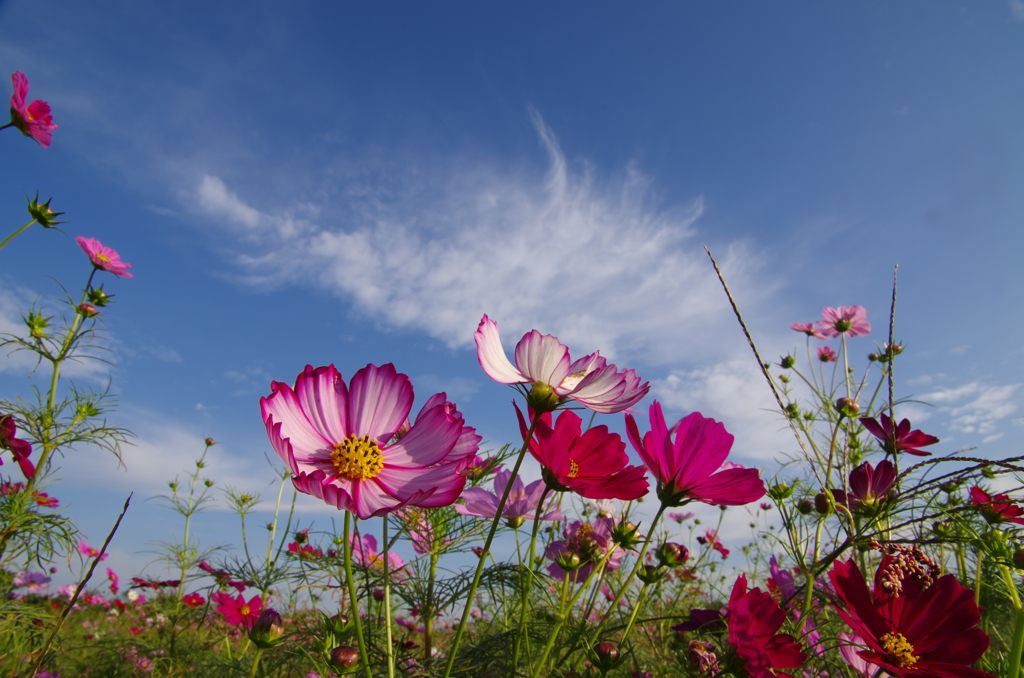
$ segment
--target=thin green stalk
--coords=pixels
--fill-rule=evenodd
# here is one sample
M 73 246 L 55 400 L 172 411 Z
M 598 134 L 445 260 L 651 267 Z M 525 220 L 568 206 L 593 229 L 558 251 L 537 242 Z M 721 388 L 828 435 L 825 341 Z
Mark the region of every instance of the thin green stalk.
M 532 590 L 534 575 L 534 558 L 536 542 L 540 527 L 541 519 L 541 513 L 544 507 L 544 503 L 550 490 L 550 487 L 546 483 L 534 514 L 534 522 L 526 565 L 527 571 L 526 582 L 522 589 L 520 604 L 520 613 L 519 626 L 514 641 L 513 653 L 511 665 L 514 670 L 518 665 L 518 661 L 522 640 L 525 635 L 527 626 L 527 612 L 529 605 L 529 595 Z
M 630 617 L 619 641 L 619 645 L 624 645 L 632 630 L 640 610 L 645 602 L 647 588 L 649 585 L 646 581 L 638 594 L 637 600 L 633 607 Z
M 25 225 L 20 228 L 14 232 L 3 241 L 0 245 L 0 249 L 2 249 L 15 237 L 24 231 L 37 222 L 37 220 L 33 219 Z
M 385 649 L 388 678 L 394 678 L 394 654 L 392 644 L 391 609 L 390 592 L 389 560 L 388 517 L 385 513 L 383 517 L 382 539 L 383 543 L 383 573 L 385 632 Z
M 813 600 L 814 585 L 815 579 L 813 568 L 818 560 L 820 549 L 821 537 L 824 524 L 824 516 L 819 516 L 811 562 L 811 566 L 805 568 L 804 573 L 806 581 L 805 585 L 806 587 L 805 598 L 802 610 L 799 629 L 802 635 L 808 617 Z
M 365 642 L 358 608 L 358 604 L 351 564 L 352 560 L 351 525 L 351 512 L 345 511 L 343 533 L 344 541 L 344 567 L 347 587 L 351 604 L 350 612 L 355 627 L 361 660 L 366 678 L 373 678 L 368 649 Z
M 495 516 L 490 527 L 474 577 L 473 581 L 467 594 L 464 611 L 450 648 L 449 655 L 442 678 L 449 678 L 455 662 L 464 631 L 470 617 L 473 602 L 485 565 L 495 534 L 514 482 L 516 479 L 536 427 L 540 420 L 540 414 L 535 414 L 532 420 L 523 445 L 518 455 L 504 492 L 497 507 Z
M 984 554 L 980 549 L 977 555 L 974 597 L 976 605 L 980 605 L 980 595 L 982 580 L 982 570 Z
M 434 588 L 439 555 L 434 544 L 431 544 L 429 575 L 426 598 L 426 603 L 422 611 L 424 622 L 424 653 L 423 657 L 424 665 L 429 672 L 432 664 L 433 622 L 435 614 L 434 607 Z
M 263 648 L 257 648 L 251 671 L 250 670 L 249 678 L 255 678 L 263 651 Z
M 1021 661 L 1024 650 L 1024 605 L 1022 605 L 1012 573 L 1008 567 L 1000 564 L 1000 570 L 1008 589 L 1012 603 L 1015 609 L 1015 623 L 1013 636 L 1009 650 L 1008 667 L 1006 674 L 1007 678 L 1019 678 L 1021 671 Z

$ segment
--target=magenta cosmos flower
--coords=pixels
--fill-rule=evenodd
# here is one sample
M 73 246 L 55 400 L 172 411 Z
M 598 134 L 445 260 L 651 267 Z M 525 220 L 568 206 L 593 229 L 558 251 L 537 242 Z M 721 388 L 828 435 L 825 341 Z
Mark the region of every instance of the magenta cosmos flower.
M 478 351 L 478 360 L 489 377 L 502 384 L 522 384 L 530 386 L 530 404 L 540 411 L 551 411 L 570 398 L 596 412 L 615 413 L 625 410 L 640 401 L 649 392 L 649 383 L 640 384 L 640 379 L 633 370 L 620 371 L 595 352 L 574 362 L 570 360 L 568 348 L 551 335 L 542 335 L 536 330 L 527 333 L 516 346 L 514 367 L 507 358 L 502 347 L 496 322 L 484 315 L 474 336 Z
M 561 582 L 567 572 L 558 564 L 561 558 L 576 555 L 581 566 L 570 573 L 570 582 L 577 583 L 585 581 L 601 561 L 607 556 L 605 568 L 609 572 L 617 570 L 621 565 L 621 560 L 625 552 L 613 542 L 612 535 L 615 525 L 611 519 L 599 516 L 594 522 L 588 523 L 577 521 L 572 522 L 563 529 L 563 539 L 550 543 L 545 552 L 546 557 L 551 561 L 548 565 L 549 574 Z
M 693 500 L 715 505 L 742 505 L 756 501 L 765 495 L 765 487 L 756 469 L 747 469 L 725 461 L 735 438 L 720 423 L 695 412 L 680 420 L 671 430 L 667 428 L 660 403 L 656 401 L 650 407 L 649 415 L 651 430 L 641 438 L 638 427 L 632 415 L 626 415 L 626 426 L 630 441 L 658 482 L 658 496 L 664 506 L 680 506 Z
M 850 337 L 866 335 L 871 332 L 871 324 L 866 320 L 867 312 L 863 306 L 857 305 L 853 306 L 842 306 L 838 308 L 827 307 L 822 309 L 822 320 L 816 323 L 818 330 L 829 337 L 836 338 L 844 334 Z
M 864 508 L 871 509 L 885 500 L 897 477 L 896 465 L 885 459 L 874 468 L 869 462 L 865 462 L 852 471 L 849 476 L 849 494 L 843 490 L 833 489 L 832 493 L 836 503 L 847 507 L 852 510 Z
M 978 486 L 970 488 L 971 502 L 978 507 L 986 521 L 991 525 L 996 525 L 1006 522 L 1024 525 L 1024 509 L 1012 503 L 1009 496 L 1005 494 L 990 495 Z
M 250 629 L 253 623 L 260 615 L 263 602 L 260 596 L 253 596 L 247 603 L 241 593 L 234 599 L 229 594 L 219 592 L 211 595 L 210 601 L 217 604 L 217 611 L 223 615 L 226 623 L 230 625 L 243 625 Z
M 911 430 L 911 424 L 908 419 L 903 419 L 897 427 L 894 421 L 884 414 L 879 414 L 880 423 L 869 417 L 860 417 L 860 422 L 879 442 L 884 451 L 893 455 L 903 452 L 918 456 L 931 456 L 930 452 L 923 451 L 917 448 L 941 442 L 938 438 L 924 433 L 919 430 Z
M 333 365 L 314 369 L 309 365 L 297 378 L 294 389 L 280 382 L 271 383 L 272 395 L 261 399 L 262 414 L 272 445 L 292 471 L 295 488 L 364 518 L 383 515 L 406 505 L 433 507 L 451 505 L 460 495 L 467 479 L 459 473 L 461 461 L 475 454 L 480 438 L 465 422 L 453 403 L 447 402 L 443 393 L 430 397 L 412 424 L 407 420 L 414 400 L 413 386 L 406 375 L 398 373 L 390 363 L 379 367 L 370 364 L 356 373 L 348 387 Z
M 838 610 L 839 615 L 863 641 L 868 649 L 859 651 L 859 656 L 897 678 L 992 678 L 989 674 L 969 667 L 987 651 L 990 639 L 978 626 L 980 613 L 972 592 L 959 584 L 953 575 L 944 575 L 930 583 L 910 576 L 902 578 L 900 595 L 894 595 L 882 584 L 906 572 L 906 568 L 896 563 L 895 557 L 887 554 L 879 565 L 872 592 L 854 561 L 836 563 L 829 575 L 842 605 Z
M 542 466 L 543 479 L 554 491 L 571 491 L 591 499 L 617 499 L 625 501 L 637 499 L 649 493 L 649 485 L 644 467 L 628 465 L 629 459 L 625 451 L 625 444 L 617 434 L 608 432 L 608 426 L 594 426 L 583 432 L 581 418 L 572 411 L 562 411 L 555 420 L 552 428 L 552 413 L 543 413 L 537 422 L 534 434 L 529 441 L 530 452 Z M 526 422 L 517 407 L 521 431 L 525 440 L 529 432 Z
M 27 479 L 31 479 L 35 474 L 35 468 L 32 462 L 28 459 L 32 450 L 31 444 L 24 440 L 15 437 L 17 432 L 17 426 L 14 417 L 0 413 L 0 449 L 5 449 L 10 451 L 14 460 L 19 466 L 23 474 Z M 0 458 L 0 466 L 4 463 Z
M 805 663 L 806 655 L 791 635 L 777 633 L 785 621 L 787 615 L 771 595 L 757 588 L 747 591 L 746 575 L 740 575 L 736 581 L 730 597 L 726 619 L 729 641 L 751 678 L 774 678 L 778 676 L 791 676 L 777 669 L 797 669 Z
M 134 276 L 126 271 L 131 265 L 120 260 L 120 255 L 114 250 L 104 246 L 96 239 L 79 236 L 75 239 L 88 256 L 95 268 L 110 272 L 118 276 L 130 278 Z
M 10 124 L 17 128 L 26 136 L 33 138 L 45 148 L 49 146 L 52 140 L 52 130 L 57 129 L 57 125 L 53 124 L 50 106 L 45 101 L 37 100 L 28 103 L 29 82 L 26 76 L 20 71 L 16 71 L 12 75 L 13 92 L 11 98 L 11 120 Z
M 544 490 L 544 480 L 537 480 L 524 487 L 522 479 L 518 476 L 512 482 L 512 487 L 501 515 L 511 522 L 520 524 L 525 519 L 552 520 L 562 520 L 564 516 L 559 509 L 538 516 L 538 506 Z M 509 483 L 511 472 L 503 469 L 497 472 L 494 479 L 494 493 L 475 487 L 467 488 L 461 496 L 467 503 L 453 507 L 456 511 L 463 515 L 491 518 L 495 517 L 500 499 Z
M 821 339 L 826 339 L 827 337 L 817 326 L 815 323 L 795 323 L 791 325 L 791 329 L 805 334 L 810 337 Z
M 831 362 L 838 362 L 838 356 L 832 348 L 826 346 L 824 347 L 819 347 L 817 350 L 819 361 L 826 363 Z

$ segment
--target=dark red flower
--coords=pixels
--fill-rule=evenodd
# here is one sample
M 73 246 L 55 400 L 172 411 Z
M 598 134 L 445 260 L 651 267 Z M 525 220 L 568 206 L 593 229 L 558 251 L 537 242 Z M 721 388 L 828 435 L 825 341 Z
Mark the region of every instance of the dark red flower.
M 882 448 L 888 453 L 893 455 L 902 452 L 918 456 L 931 456 L 930 452 L 923 451 L 918 448 L 940 442 L 938 438 L 924 433 L 919 430 L 911 430 L 911 424 L 908 419 L 903 419 L 897 427 L 894 421 L 884 414 L 879 414 L 880 423 L 869 417 L 860 417 L 860 422 L 879 442 Z
M 897 475 L 896 466 L 887 460 L 883 460 L 877 467 L 873 467 L 869 462 L 865 462 L 851 472 L 849 478 L 850 493 L 834 489 L 832 493 L 836 503 L 853 510 L 865 507 L 871 508 L 884 500 L 895 482 Z
M 6 449 L 10 451 L 14 459 L 18 464 L 26 478 L 32 478 L 35 474 L 35 467 L 28 458 L 32 450 L 31 444 L 15 437 L 17 427 L 13 416 L 0 414 L 0 449 Z M 0 459 L 0 465 L 2 465 L 2 459 Z
M 806 662 L 806 655 L 791 635 L 777 633 L 785 621 L 786 614 L 771 595 L 757 588 L 747 591 L 746 575 L 740 575 L 736 581 L 729 601 L 726 619 L 730 642 L 751 678 L 774 678 L 778 676 L 790 676 L 776 669 L 797 669 Z
M 972 503 L 978 506 L 980 511 L 987 522 L 992 525 L 1007 522 L 1024 525 L 1024 520 L 1020 516 L 1024 515 L 1024 509 L 1010 502 L 1010 497 L 1004 494 L 990 495 L 978 486 L 973 486 L 970 491 Z
M 883 559 L 876 574 L 873 591 L 869 590 L 862 574 L 854 561 L 836 563 L 829 575 L 842 605 L 837 612 L 856 634 L 860 635 L 869 649 L 859 651 L 858 655 L 896 678 L 994 678 L 989 674 L 969 667 L 987 651 L 990 639 L 978 626 L 980 613 L 972 592 L 959 584 L 953 575 L 944 575 L 929 583 L 929 579 L 909 576 L 901 580 L 899 587 L 892 587 L 892 578 L 899 575 L 899 568 L 891 567 L 899 558 L 887 554 Z

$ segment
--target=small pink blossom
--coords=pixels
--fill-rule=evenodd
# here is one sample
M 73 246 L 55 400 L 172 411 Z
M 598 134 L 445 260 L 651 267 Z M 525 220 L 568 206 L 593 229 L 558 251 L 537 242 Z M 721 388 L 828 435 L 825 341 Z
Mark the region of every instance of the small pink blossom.
M 109 579 L 111 583 L 109 587 L 113 595 L 117 595 L 119 588 L 119 578 L 115 571 L 108 567 L 106 571 Z
M 203 605 L 206 601 L 198 592 L 194 592 L 183 596 L 182 600 L 187 606 L 194 607 Z
M 121 277 L 131 278 L 134 276 L 126 271 L 132 265 L 120 260 L 120 255 L 114 250 L 104 246 L 96 239 L 79 236 L 75 239 L 87 255 L 95 268 L 107 271 Z
M 911 422 L 907 419 L 903 419 L 898 426 L 886 414 L 880 414 L 878 422 L 869 417 L 861 417 L 858 421 L 878 440 L 881 447 L 886 453 L 894 455 L 903 452 L 917 456 L 929 456 L 932 454 L 918 448 L 930 445 L 940 442 L 939 438 L 924 433 L 920 430 L 911 430 Z
M 24 476 L 30 480 L 35 474 L 35 468 L 33 464 L 28 458 L 32 450 L 31 444 L 21 439 L 15 437 L 17 430 L 16 422 L 12 416 L 0 413 L 0 450 L 6 449 L 10 451 L 14 460 L 19 466 Z M 0 458 L 0 466 L 4 462 Z
M 101 556 L 99 551 L 89 546 L 84 540 L 78 543 L 78 549 L 80 554 L 88 558 L 94 558 L 98 556 L 100 561 L 104 560 L 110 555 L 104 552 Z
M 244 625 L 249 629 L 261 613 L 263 601 L 259 595 L 253 596 L 247 603 L 241 593 L 234 599 L 229 594 L 219 592 L 211 595 L 211 601 L 217 604 L 217 611 L 223 615 L 226 623 L 230 625 Z
M 13 579 L 13 586 L 16 588 L 27 588 L 29 593 L 36 594 L 41 593 L 48 588 L 51 578 L 40 572 L 24 571 L 16 574 Z
M 838 308 L 827 307 L 822 309 L 823 320 L 816 322 L 819 331 L 829 337 L 836 338 L 844 334 L 850 337 L 866 335 L 871 332 L 871 324 L 866 320 L 867 314 L 866 309 L 862 306 L 857 305 L 853 306 L 842 306 Z
M 28 78 L 20 71 L 15 71 L 12 75 L 13 92 L 11 98 L 11 120 L 10 124 L 17 128 L 26 136 L 33 138 L 45 148 L 48 148 L 52 140 L 52 131 L 58 127 L 52 120 L 51 109 L 47 102 L 41 100 L 27 101 L 29 86 Z
M 573 400 L 596 412 L 613 413 L 624 411 L 641 400 L 649 390 L 649 383 L 643 383 L 633 370 L 620 371 L 595 352 L 572 363 L 568 348 L 552 335 L 541 335 L 536 329 L 525 335 L 516 346 L 514 367 L 508 359 L 501 344 L 497 323 L 484 315 L 474 336 L 477 347 L 478 359 L 486 374 L 497 382 L 505 384 L 521 384 L 530 386 L 530 404 L 541 411 L 551 411 L 568 400 Z
M 719 552 L 724 561 L 729 556 L 730 552 L 729 550 L 725 548 L 718 536 L 716 530 L 712 529 L 708 529 L 706 532 L 704 537 L 698 537 L 697 539 L 701 544 L 706 545 L 711 549 Z
M 795 323 L 790 326 L 792 330 L 804 333 L 808 336 L 820 339 L 827 339 L 826 335 L 819 329 L 815 323 Z
M 826 363 L 838 361 L 838 357 L 834 350 L 827 346 L 817 348 L 818 359 L 822 362 Z
M 467 503 L 453 507 L 459 514 L 488 518 L 495 518 L 500 499 L 509 483 L 510 471 L 502 469 L 497 472 L 494 479 L 494 492 L 489 492 L 481 488 L 467 488 L 461 496 Z M 512 488 L 502 512 L 502 517 L 511 520 L 522 518 L 533 520 L 537 514 L 537 507 L 544 489 L 544 480 L 538 480 L 524 487 L 521 477 L 517 476 L 512 482 Z M 559 509 L 540 515 L 539 520 L 563 520 L 563 515 Z

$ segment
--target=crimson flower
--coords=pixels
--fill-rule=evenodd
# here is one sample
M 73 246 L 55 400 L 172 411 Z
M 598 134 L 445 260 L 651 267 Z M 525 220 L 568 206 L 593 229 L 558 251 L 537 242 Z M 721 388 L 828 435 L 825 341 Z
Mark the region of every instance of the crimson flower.
M 728 605 L 726 620 L 730 642 L 751 678 L 774 678 L 778 676 L 791 676 L 777 669 L 796 669 L 803 665 L 807 657 L 791 634 L 777 634 L 785 621 L 786 614 L 771 595 L 757 588 L 747 591 L 746 575 L 740 575 L 735 582 Z
M 310 544 L 299 544 L 296 542 L 288 543 L 288 551 L 301 559 L 318 559 L 323 557 L 322 549 L 314 547 Z
M 649 485 L 644 467 L 627 465 L 629 460 L 624 444 L 618 434 L 608 432 L 608 427 L 603 425 L 592 427 L 583 433 L 581 417 L 568 410 L 559 414 L 552 428 L 550 412 L 542 414 L 529 441 L 530 452 L 542 466 L 542 476 L 547 484 L 556 491 L 571 491 L 591 499 L 618 499 L 627 501 L 640 498 L 648 493 Z M 522 436 L 527 437 L 529 432 L 522 414 L 517 408 Z
M 183 596 L 182 601 L 184 603 L 188 606 L 193 607 L 204 605 L 206 601 L 199 593 L 195 592 Z
M 447 402 L 443 393 L 429 399 L 411 426 L 408 419 L 415 394 L 410 380 L 389 364 L 378 367 L 370 364 L 356 373 L 348 387 L 333 365 L 313 369 L 310 365 L 297 377 L 294 389 L 280 382 L 271 382 L 272 395 L 261 399 L 262 414 L 271 443 L 295 476 L 292 480 L 295 488 L 364 519 L 384 515 L 406 505 L 433 507 L 452 505 L 460 495 L 467 479 L 459 473 L 461 461 L 475 454 L 480 437 L 465 422 L 453 403 Z
M 856 305 L 854 306 L 842 306 L 838 308 L 827 307 L 822 309 L 823 320 L 816 322 L 819 331 L 829 337 L 836 338 L 844 334 L 851 337 L 870 334 L 871 324 L 866 320 L 867 312 L 863 306 Z
M 931 582 L 910 576 L 903 577 L 899 587 L 892 587 L 892 578 L 901 576 L 904 571 L 892 555 L 886 555 L 878 567 L 872 592 L 868 587 L 860 570 L 854 561 L 836 563 L 829 575 L 842 605 L 837 611 L 840 616 L 863 641 L 868 649 L 859 651 L 859 656 L 897 678 L 992 678 L 989 674 L 969 667 L 988 649 L 989 638 L 978 626 L 980 613 L 972 592 L 959 584 L 953 574 L 944 575 Z M 890 591 L 900 590 L 899 596 Z
M 27 102 L 29 83 L 27 77 L 20 71 L 15 71 L 12 75 L 13 92 L 11 98 L 11 120 L 10 124 L 17 128 L 26 136 L 33 138 L 45 148 L 49 146 L 52 140 L 52 130 L 57 129 L 57 125 L 53 124 L 50 106 L 45 101 L 35 100 L 30 103 Z
M 650 406 L 649 417 L 651 430 L 641 438 L 638 427 L 632 415 L 626 414 L 626 426 L 630 441 L 658 482 L 658 496 L 664 506 L 680 506 L 693 500 L 715 505 L 743 505 L 756 501 L 765 495 L 766 491 L 756 469 L 747 469 L 726 461 L 734 439 L 721 423 L 695 412 L 682 419 L 670 429 L 667 427 L 660 403 L 656 401 Z
M 815 323 L 795 323 L 790 326 L 792 330 L 804 333 L 808 336 L 820 339 L 827 339 L 826 335 L 819 329 Z
M 711 549 L 719 552 L 723 559 L 725 559 L 730 555 L 730 550 L 726 549 L 717 534 L 716 529 L 707 529 L 704 537 L 697 537 L 697 541 L 703 545 L 707 545 Z
M 559 509 L 538 516 L 538 505 L 544 490 L 544 480 L 537 480 L 524 487 L 522 479 L 517 475 L 512 481 L 512 488 L 509 493 L 508 499 L 502 511 L 502 517 L 510 521 L 521 523 L 523 519 L 562 520 L 563 516 Z M 494 493 L 476 487 L 466 488 L 461 497 L 467 502 L 463 505 L 455 505 L 455 509 L 459 514 L 488 518 L 495 518 L 500 499 L 509 483 L 510 471 L 502 469 L 497 472 L 494 479 Z
M 552 411 L 570 398 L 596 412 L 617 413 L 627 409 L 641 400 L 649 390 L 649 382 L 642 383 L 633 369 L 620 371 L 596 352 L 571 363 L 568 348 L 552 335 L 542 335 L 536 330 L 527 333 L 516 346 L 514 367 L 507 357 L 501 344 L 497 323 L 484 315 L 474 335 L 480 364 L 489 377 L 500 383 L 529 385 L 531 389 L 528 399 L 537 410 Z
M 976 504 L 988 524 L 995 525 L 1006 522 L 1024 525 L 1024 520 L 1020 516 L 1024 515 L 1024 509 L 1010 502 L 1010 497 L 1005 494 L 990 495 L 978 486 L 973 486 L 970 491 L 972 504 Z
M 31 479 L 35 474 L 35 468 L 33 464 L 28 458 L 32 450 L 31 444 L 14 436 L 18 430 L 13 416 L 0 414 L 0 449 L 6 449 L 10 451 L 14 459 L 27 479 Z M 4 462 L 0 458 L 0 466 Z
M 911 424 L 908 419 L 903 419 L 898 426 L 884 413 L 879 415 L 880 423 L 869 417 L 860 417 L 860 422 L 879 442 L 883 450 L 894 455 L 903 452 L 917 456 L 931 456 L 930 452 L 923 451 L 917 448 L 934 444 L 939 442 L 938 438 L 924 433 L 919 430 L 911 430 Z
M 826 346 L 824 347 L 819 347 L 817 350 L 819 360 L 826 363 L 831 362 L 838 362 L 838 356 L 832 348 Z
M 850 493 L 840 490 L 831 490 L 836 503 L 847 507 L 851 510 L 867 507 L 873 507 L 885 499 L 896 480 L 897 472 L 895 465 L 884 459 L 877 467 L 873 467 L 869 462 L 865 462 L 852 471 L 849 476 Z
M 235 599 L 226 593 L 218 592 L 211 595 L 210 600 L 217 604 L 217 611 L 223 615 L 226 623 L 230 625 L 244 625 L 249 629 L 259 616 L 262 609 L 263 602 L 261 596 L 255 595 L 247 603 L 240 593 Z
M 110 272 L 118 276 L 131 278 L 134 276 L 126 271 L 131 265 L 120 260 L 120 256 L 115 250 L 104 246 L 96 239 L 79 236 L 75 239 L 87 255 L 95 268 Z

